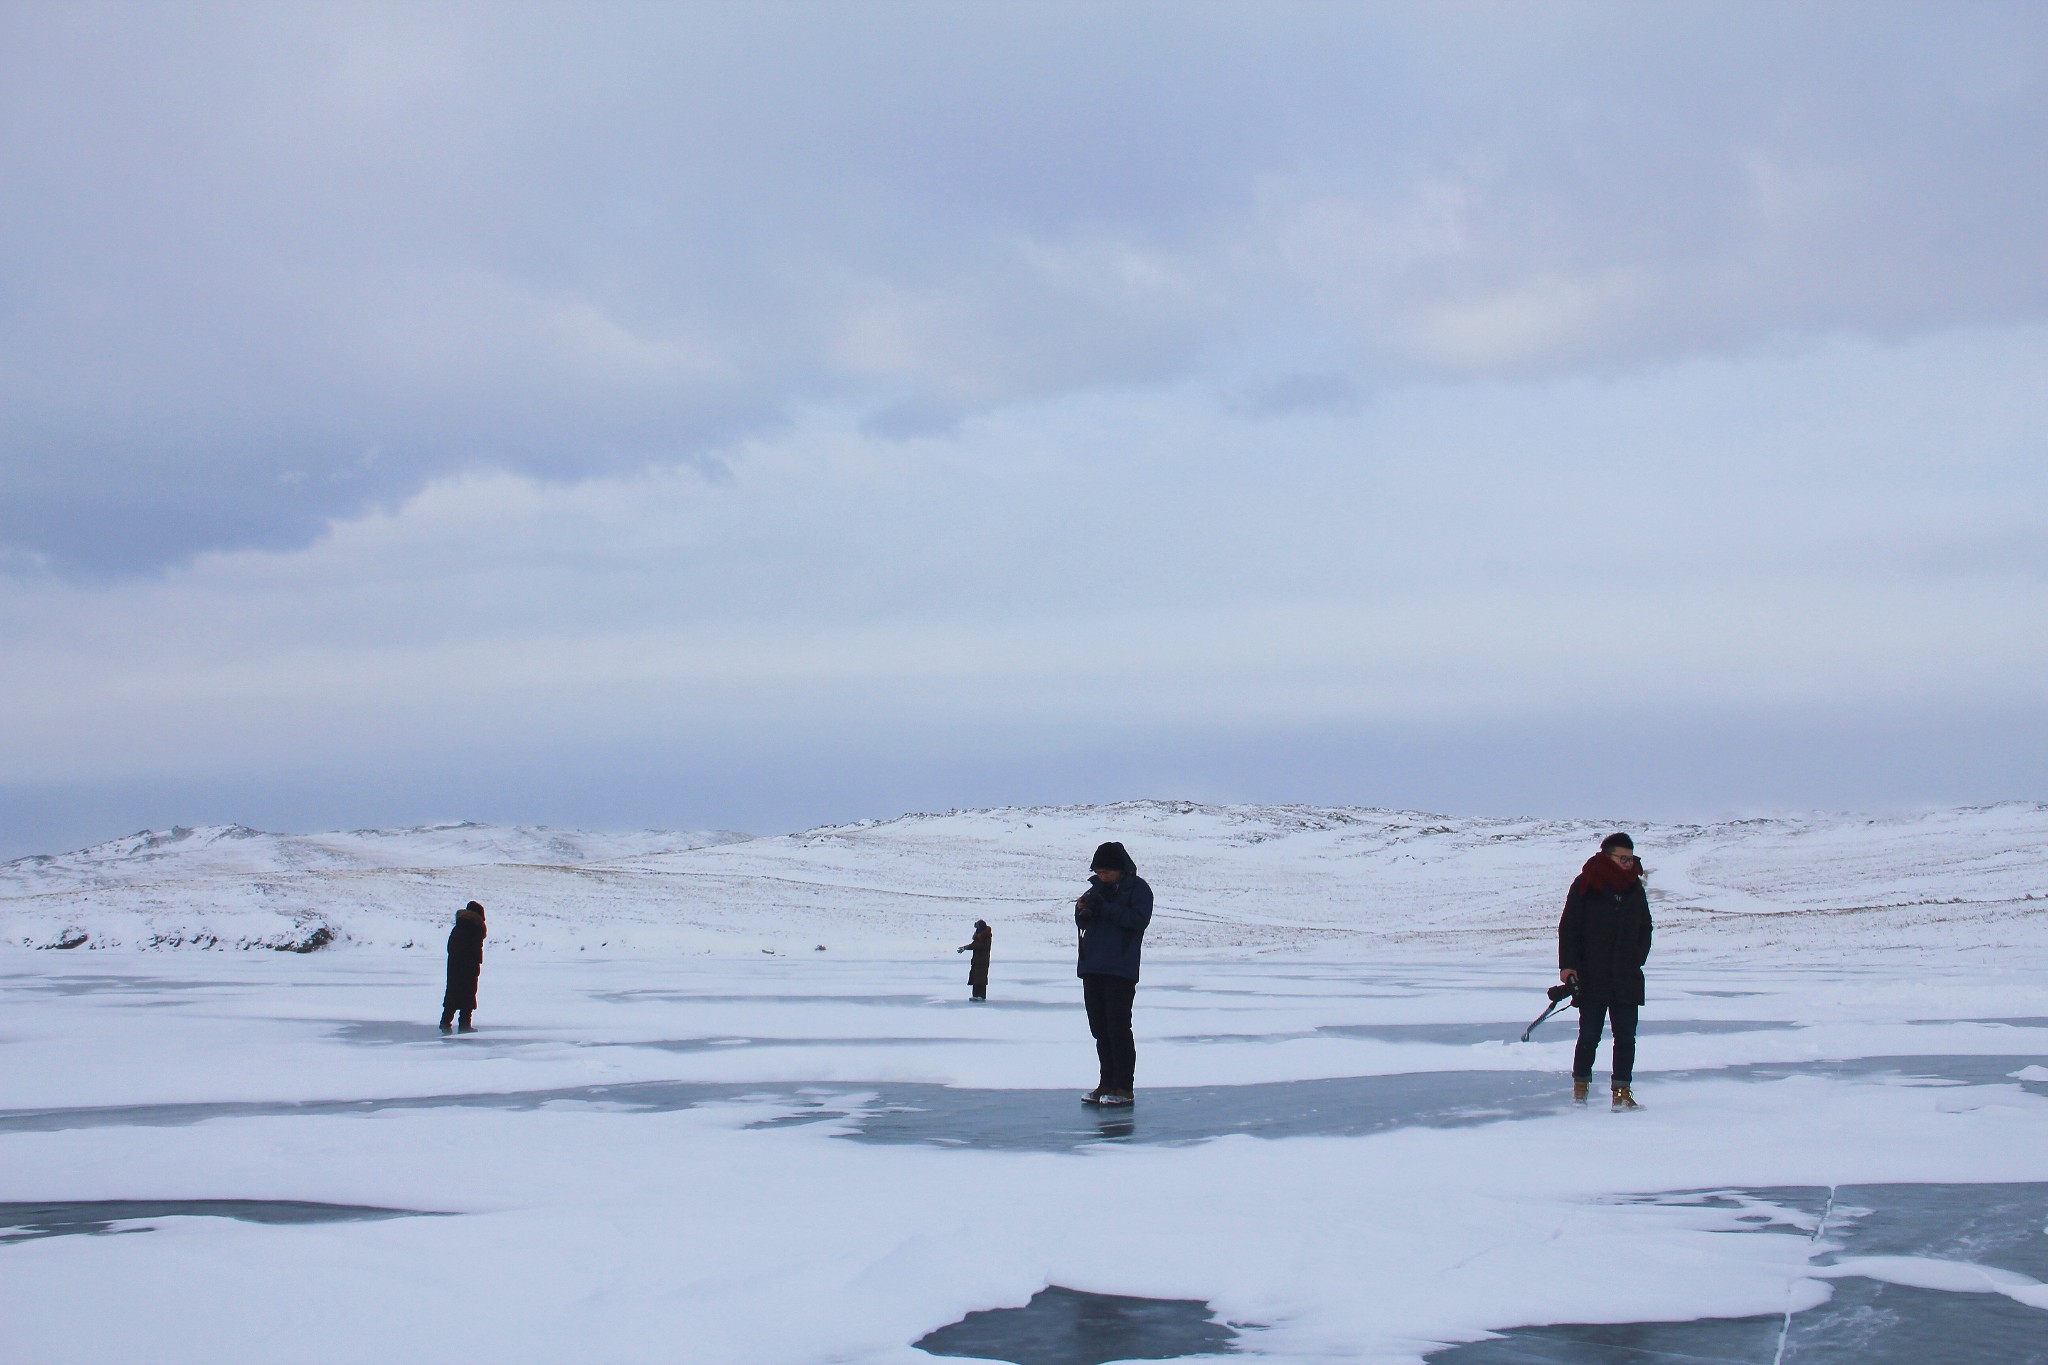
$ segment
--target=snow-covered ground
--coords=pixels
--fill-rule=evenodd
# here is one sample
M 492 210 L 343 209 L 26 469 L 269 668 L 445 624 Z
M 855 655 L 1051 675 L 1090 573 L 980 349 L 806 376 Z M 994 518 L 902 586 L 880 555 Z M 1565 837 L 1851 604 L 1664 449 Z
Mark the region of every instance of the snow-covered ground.
M 1660 917 L 1634 1115 L 1568 1105 L 1569 1016 L 1516 1043 L 1553 975 L 1549 937 L 1564 885 L 1608 824 L 1449 819 L 1378 811 L 1137 805 L 916 817 L 773 839 L 455 828 L 301 838 L 216 830 L 154 835 L 0 869 L 0 1359 L 930 1362 L 912 1343 L 974 1311 L 1023 1304 L 1044 1287 L 1210 1303 L 1254 1360 L 1412 1362 L 1493 1333 L 1537 1325 L 1731 1320 L 1753 1328 L 1759 1360 L 1889 1360 L 1822 1307 L 1951 1313 L 1949 1360 L 2033 1360 L 2048 1320 L 2048 807 L 2013 805 L 1874 821 L 1830 817 L 1635 830 Z M 1102 1116 L 1074 1101 L 1094 1077 L 1063 906 L 1100 838 L 1127 841 L 1162 904 L 1138 1001 L 1140 1104 Z M 1859 1242 L 1889 1215 L 1872 1189 L 1998 1187 L 2020 1230 Z M 445 1039 L 433 1031 L 446 920 L 472 894 L 493 911 L 477 1036 Z M 993 1001 L 969 1005 L 957 946 L 977 915 L 997 925 Z M 306 954 L 234 947 L 289 940 L 320 924 L 332 942 Z
M 658 954 L 828 950 L 916 956 L 981 917 L 1000 923 L 1008 952 L 1061 952 L 1072 934 L 1068 905 L 1099 840 L 1126 841 L 1159 896 L 1151 951 L 1208 955 L 1408 952 L 1498 954 L 1547 940 L 1568 880 L 1611 823 L 1462 818 L 1362 809 L 1133 802 L 1111 806 L 916 815 L 770 838 L 711 833 L 603 834 L 463 825 L 299 837 L 222 827 L 146 832 L 71 854 L 0 863 L 0 942 L 94 948 L 294 946 L 323 926 L 340 943 L 439 952 L 451 911 L 472 896 L 490 907 L 494 948 L 530 952 L 624 949 Z M 1805 817 L 1669 826 L 1630 824 L 1646 863 L 1664 951 L 1838 953 L 1860 961 L 1889 950 L 2005 955 L 2048 945 L 2048 804 L 2012 804 L 1891 818 Z

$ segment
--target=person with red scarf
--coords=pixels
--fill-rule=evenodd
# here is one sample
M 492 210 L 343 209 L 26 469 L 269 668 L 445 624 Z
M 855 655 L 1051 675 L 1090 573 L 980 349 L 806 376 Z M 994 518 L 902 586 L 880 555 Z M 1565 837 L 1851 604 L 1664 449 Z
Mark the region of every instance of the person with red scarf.
M 1560 981 L 1575 984 L 1581 1024 L 1573 1064 L 1573 1102 L 1585 1104 L 1604 1024 L 1611 1019 L 1613 1029 L 1612 1106 L 1616 1111 L 1639 1109 L 1631 1090 L 1639 1007 L 1645 1003 L 1644 965 L 1650 950 L 1653 927 L 1643 883 L 1644 872 L 1628 834 L 1616 832 L 1603 840 L 1600 853 L 1588 859 L 1570 890 L 1558 928 Z

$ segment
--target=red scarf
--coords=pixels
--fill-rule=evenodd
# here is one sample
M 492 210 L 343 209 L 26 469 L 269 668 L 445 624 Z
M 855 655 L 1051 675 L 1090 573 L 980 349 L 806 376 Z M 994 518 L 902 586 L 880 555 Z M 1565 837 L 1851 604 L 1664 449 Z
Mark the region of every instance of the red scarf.
M 1641 875 L 1639 863 L 1634 870 L 1622 868 L 1604 851 L 1588 859 L 1571 888 L 1570 897 L 1589 891 L 1623 892 L 1638 885 Z

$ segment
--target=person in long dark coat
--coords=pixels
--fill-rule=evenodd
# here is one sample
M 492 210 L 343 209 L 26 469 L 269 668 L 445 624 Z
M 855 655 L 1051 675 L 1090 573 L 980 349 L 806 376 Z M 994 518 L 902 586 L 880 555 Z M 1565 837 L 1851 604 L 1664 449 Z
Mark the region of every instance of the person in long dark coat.
M 475 1032 L 471 1015 L 477 1007 L 477 993 L 487 929 L 484 906 L 471 900 L 457 915 L 447 943 L 447 971 L 442 1014 L 439 1026 L 442 1033 L 451 1032 L 451 1022 L 459 1015 L 459 1033 Z
M 1604 1022 L 1613 1023 L 1612 1104 L 1616 1110 L 1639 1109 L 1631 1091 L 1639 1009 L 1647 999 L 1643 968 L 1650 951 L 1653 928 L 1643 881 L 1644 873 L 1628 834 L 1615 832 L 1602 841 L 1601 852 L 1588 860 L 1571 888 L 1559 924 L 1559 980 L 1575 984 L 1581 1025 L 1573 1062 L 1574 1102 L 1585 1103 Z
M 1082 982 L 1089 1026 L 1096 1043 L 1100 1070 L 1098 1087 L 1082 1097 L 1089 1104 L 1116 1108 L 1133 1104 L 1136 1055 L 1131 1013 L 1140 972 L 1142 937 L 1153 913 L 1153 894 L 1121 842 L 1100 844 L 1091 862 L 1090 888 L 1075 902 L 1075 921 L 1079 934 L 1077 973 Z
M 985 921 L 977 919 L 971 941 L 955 951 L 962 952 L 971 952 L 969 981 L 972 1001 L 986 1001 L 992 941 L 992 929 Z

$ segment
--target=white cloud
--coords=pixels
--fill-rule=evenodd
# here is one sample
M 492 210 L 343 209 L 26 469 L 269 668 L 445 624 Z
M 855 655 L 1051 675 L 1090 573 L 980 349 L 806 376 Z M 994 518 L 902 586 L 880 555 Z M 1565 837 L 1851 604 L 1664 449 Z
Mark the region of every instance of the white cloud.
M 2048 593 L 2038 459 L 2048 338 L 2037 329 L 1957 335 L 1902 349 L 1843 342 L 1744 362 L 1707 361 L 1623 380 L 1430 385 L 1280 418 L 1230 416 L 1199 388 L 1051 400 L 910 443 L 859 435 L 854 413 L 824 408 L 742 452 L 728 481 L 660 469 L 560 486 L 500 473 L 441 481 L 392 511 L 339 524 L 303 551 L 218 553 L 162 577 L 93 587 L 16 583 L 0 602 L 12 646 L 0 704 L 14 721 L 0 744 L 0 782 L 331 764 L 370 745 L 407 764 L 441 748 L 629 743 L 635 736 L 772 733 L 862 762 L 861 726 L 1040 724 L 1082 734 L 1164 723 L 1238 733 L 1285 725 L 1486 724 L 1573 709 L 2027 704 L 2048 661 Z

